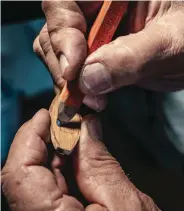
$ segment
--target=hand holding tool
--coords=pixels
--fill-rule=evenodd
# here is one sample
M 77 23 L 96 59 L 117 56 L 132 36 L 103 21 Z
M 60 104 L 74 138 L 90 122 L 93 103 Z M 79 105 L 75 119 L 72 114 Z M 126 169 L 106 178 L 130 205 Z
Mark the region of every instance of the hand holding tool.
M 54 146 L 56 150 L 60 153 L 64 155 L 69 155 L 72 151 L 77 143 L 79 139 L 80 133 L 80 124 L 82 119 L 80 115 L 77 113 L 82 103 L 84 96 L 79 89 L 78 86 L 77 80 L 71 82 L 67 81 L 61 93 L 56 96 L 53 101 L 50 108 L 51 122 L 51 139 Z M 100 11 L 97 18 L 94 23 L 89 34 L 88 41 L 89 55 L 103 45 L 107 44 L 111 41 L 122 18 L 125 14 L 127 10 L 128 2 L 124 1 L 104 1 L 104 2 Z
M 108 44 L 112 39 L 121 20 L 127 9 L 127 7 L 128 3 L 120 1 L 121 2 L 113 1 L 104 1 L 104 2 L 97 18 L 93 25 L 89 34 L 88 41 L 88 54 L 92 53 L 100 47 L 105 44 Z M 80 91 L 76 80 L 71 82 L 67 81 L 61 93 L 60 98 L 60 102 L 61 100 L 58 110 L 58 122 L 61 126 L 62 125 L 70 121 L 78 111 L 83 101 L 84 97 L 83 93 Z

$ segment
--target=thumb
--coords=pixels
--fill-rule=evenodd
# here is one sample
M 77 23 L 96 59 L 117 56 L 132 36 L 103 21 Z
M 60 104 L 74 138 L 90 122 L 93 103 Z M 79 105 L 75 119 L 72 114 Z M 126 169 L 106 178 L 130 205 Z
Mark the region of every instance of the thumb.
M 21 127 L 18 132 L 14 140 L 9 153 L 8 159 L 2 171 L 2 189 L 5 195 L 10 206 L 11 210 L 20 210 L 18 211 L 27 210 L 84 210 L 82 204 L 72 197 L 67 195 L 67 186 L 64 178 L 59 169 L 59 167 L 61 164 L 61 160 L 58 160 L 55 156 L 55 160 L 52 165 L 53 169 L 53 173 L 48 169 L 44 167 L 46 163 L 47 154 L 47 150 L 46 145 L 49 139 L 50 116 L 48 111 L 42 109 L 28 122 Z
M 17 168 L 18 166 L 25 165 L 45 165 L 45 164 L 47 160 L 47 154 L 48 154 L 46 145 L 49 143 L 50 139 L 50 134 L 49 130 L 50 124 L 50 116 L 48 111 L 44 109 L 43 109 L 36 113 L 34 117 L 23 125 L 18 131 L 11 146 L 8 157 L 7 162 L 7 164 L 11 164 L 12 168 Z
M 157 210 L 157 208 L 153 201 L 148 197 L 139 191 L 129 180 L 125 174 L 117 161 L 107 150 L 104 144 L 99 140 L 102 140 L 102 132 L 99 120 L 91 115 L 84 118 L 81 128 L 81 134 L 79 143 L 78 150 L 75 155 L 74 163 L 76 178 L 79 188 L 81 192 L 88 201 L 93 203 L 86 209 L 91 211 L 94 210 L 104 211 L 107 210 L 111 211 L 130 210 Z
M 135 188 L 130 182 L 121 168 L 118 162 L 109 153 L 104 145 L 100 140 L 102 140 L 102 133 L 99 120 L 93 116 L 89 116 L 84 119 L 82 124 L 81 131 L 81 135 L 78 147 L 78 150 L 75 156 L 75 164 L 74 164 L 76 175 L 76 179 L 80 190 L 86 199 L 90 202 L 103 206 L 98 209 L 104 210 L 102 208 L 104 207 L 108 210 L 122 210 L 122 206 L 128 208 L 128 205 L 124 199 L 136 200 L 136 198 L 133 191 Z M 97 205 L 90 205 L 93 206 L 88 208 L 92 210 L 92 207 Z
M 119 37 L 114 41 L 109 44 L 105 45 L 100 48 L 86 59 L 85 66 L 82 71 L 80 79 L 80 87 L 82 91 L 86 94 L 91 95 L 97 95 L 106 93 L 114 90 L 122 86 L 134 84 L 143 79 L 148 78 L 153 76 L 156 77 L 157 73 L 162 74 L 164 70 L 168 72 L 173 69 L 174 59 L 177 55 L 180 49 L 179 42 L 174 41 L 173 33 L 176 33 L 176 25 L 171 23 L 174 21 L 172 15 L 169 19 L 169 16 L 163 18 L 158 21 L 154 20 L 141 31 L 135 34 L 131 34 L 126 36 Z M 177 64 L 175 61 L 175 65 Z

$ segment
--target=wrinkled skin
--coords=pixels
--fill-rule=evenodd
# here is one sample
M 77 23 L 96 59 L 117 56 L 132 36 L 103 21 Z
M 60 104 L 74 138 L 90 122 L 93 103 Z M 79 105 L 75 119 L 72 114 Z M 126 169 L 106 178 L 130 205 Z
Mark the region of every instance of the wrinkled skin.
M 134 84 L 153 90 L 162 91 L 172 91 L 184 89 L 184 25 L 182 21 L 178 21 L 184 19 L 184 2 L 160 1 L 155 1 L 137 2 L 137 6 L 130 27 L 130 34 L 124 37 L 120 34 L 118 38 L 107 45 L 103 46 L 87 57 L 87 46 L 85 37 L 88 26 L 94 19 L 102 3 L 100 2 L 91 2 L 57 1 L 43 1 L 42 7 L 46 17 L 46 23 L 34 43 L 34 49 L 47 65 L 57 87 L 62 88 L 64 80 L 74 80 L 78 71 L 81 75 L 79 82 L 80 89 L 86 96 L 84 100 L 85 104 L 92 108 L 101 111 L 107 104 L 105 94 L 121 87 Z M 85 64 L 84 68 L 81 67 Z
M 85 208 L 79 201 L 70 195 L 68 195 L 67 186 L 65 179 L 61 173 L 64 163 L 64 159 L 56 154 L 52 162 L 48 160 L 48 156 L 47 144 L 50 140 L 49 128 L 50 126 L 50 117 L 47 110 L 41 110 L 29 121 L 20 128 L 15 137 L 10 150 L 7 161 L 1 173 L 2 179 L 2 189 L 6 197 L 10 207 L 14 211 L 83 211 L 121 211 L 125 210 L 134 211 L 154 211 L 159 210 L 151 198 L 139 191 L 128 179 L 118 163 L 108 152 L 106 148 L 100 140 L 102 140 L 102 134 L 99 120 L 90 115 L 84 118 L 81 128 L 81 136 L 76 152 L 73 157 L 73 165 L 75 177 L 80 191 L 89 202 L 89 206 Z M 45 166 L 50 162 L 51 170 Z

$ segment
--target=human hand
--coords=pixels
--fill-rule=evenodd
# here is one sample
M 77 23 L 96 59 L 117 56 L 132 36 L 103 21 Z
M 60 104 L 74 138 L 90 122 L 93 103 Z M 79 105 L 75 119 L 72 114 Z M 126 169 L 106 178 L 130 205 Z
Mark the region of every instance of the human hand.
M 133 33 L 126 36 L 121 36 L 109 44 L 103 46 L 86 58 L 85 65 L 86 65 L 82 71 L 80 79 L 80 89 L 86 94 L 94 96 L 110 92 L 126 85 L 136 84 L 149 89 L 160 91 L 174 91 L 184 88 L 184 25 L 180 20 L 184 20 L 184 2 L 158 1 L 140 2 L 137 2 L 137 4 L 134 17 L 130 28 Z
M 108 211 L 123 211 L 127 210 L 132 211 L 134 210 L 139 211 L 158 211 L 159 209 L 150 197 L 146 195 L 136 188 L 130 181 L 121 167 L 117 160 L 110 154 L 102 141 L 103 140 L 101 127 L 100 122 L 95 116 L 89 115 L 84 118 L 81 128 L 81 133 L 80 140 L 76 149 L 74 156 L 74 163 L 75 175 L 78 186 L 80 191 L 87 200 L 87 201 L 91 203 L 86 210 L 89 211 Z
M 50 164 L 51 170 L 46 167 L 48 165 L 47 154 L 48 154 L 46 145 L 49 141 L 49 132 L 50 118 L 47 110 L 42 110 L 35 115 L 32 119 L 21 127 L 16 136 L 11 147 L 6 164 L 2 171 L 2 189 L 9 203 L 11 210 L 25 211 L 58 210 L 74 210 L 83 211 L 84 207 L 78 200 L 73 197 L 68 195 L 67 190 L 67 185 L 63 176 L 60 171 L 63 165 L 63 159 L 56 155 Z M 158 209 L 151 198 L 139 191 L 128 179 L 117 161 L 110 155 L 102 142 L 102 134 L 99 120 L 91 116 L 87 116 L 82 123 L 80 140 L 76 151 L 73 156 L 75 175 L 79 189 L 86 199 L 91 203 L 85 210 L 88 211 L 107 211 L 132 210 L 143 211 L 150 210 L 154 211 Z
M 183 89 L 184 85 L 184 26 L 182 22 L 177 20 L 184 20 L 184 2 L 159 1 L 138 2 L 134 14 L 135 14 L 130 29 L 131 34 L 126 36 L 121 36 L 109 44 L 103 46 L 86 58 L 86 41 L 85 37 L 87 26 L 85 19 L 89 22 L 94 18 L 102 2 L 81 2 L 77 3 L 69 1 L 44 1 L 42 5 L 45 13 L 47 22 L 34 44 L 34 48 L 37 53 L 42 56 L 48 66 L 57 86 L 61 87 L 63 83 L 63 78 L 67 80 L 71 80 L 75 78 L 77 73 L 85 62 L 85 66 L 81 73 L 79 84 L 81 89 L 87 96 L 84 101 L 88 106 L 100 111 L 105 107 L 107 102 L 104 94 L 112 91 L 127 85 L 136 84 L 149 89 L 160 91 L 173 91 Z
M 7 161 L 1 173 L 2 178 L 2 189 L 6 197 L 11 210 L 20 211 L 34 211 L 75 210 L 79 211 L 84 209 L 80 202 L 73 197 L 68 195 L 66 182 L 60 171 L 62 164 L 62 160 L 56 155 L 51 163 L 48 163 L 47 157 L 48 153 L 46 146 L 50 138 L 50 117 L 48 111 L 44 110 L 40 110 L 29 122 L 26 123 L 20 128 L 15 137 L 10 150 Z M 45 166 L 49 164 L 51 167 L 51 171 Z
M 46 17 L 46 23 L 38 36 L 35 40 L 33 46 L 34 50 L 42 59 L 48 68 L 54 81 L 56 93 L 58 89 L 62 89 L 64 84 L 64 80 L 71 80 L 75 79 L 77 74 L 83 65 L 87 54 L 87 43 L 85 37 L 87 29 L 87 25 L 86 20 L 88 20 L 88 25 L 92 22 L 101 4 L 101 1 L 95 2 L 81 2 L 77 3 L 73 1 L 42 1 L 42 7 Z M 96 110 L 102 110 L 106 105 L 106 100 L 104 96 L 94 97 L 86 96 L 84 99 L 84 103 L 90 107 Z

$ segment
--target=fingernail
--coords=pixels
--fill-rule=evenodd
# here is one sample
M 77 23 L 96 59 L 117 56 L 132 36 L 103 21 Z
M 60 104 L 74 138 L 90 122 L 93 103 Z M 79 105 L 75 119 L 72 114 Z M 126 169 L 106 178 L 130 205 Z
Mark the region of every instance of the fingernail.
M 62 74 L 63 77 L 64 75 L 64 74 L 66 70 L 69 65 L 69 64 L 66 58 L 63 54 L 61 54 L 60 59 L 60 67 Z
M 86 121 L 89 135 L 92 139 L 98 140 L 102 141 L 103 136 L 102 131 L 100 120 L 96 117 L 93 116 Z
M 105 92 L 106 91 L 111 88 L 111 77 L 107 69 L 100 63 L 95 63 L 93 64 L 92 64 L 85 66 L 83 71 L 82 74 L 82 84 L 80 84 L 82 91 L 84 91 L 87 95 L 88 93 L 95 94 L 100 94 Z

